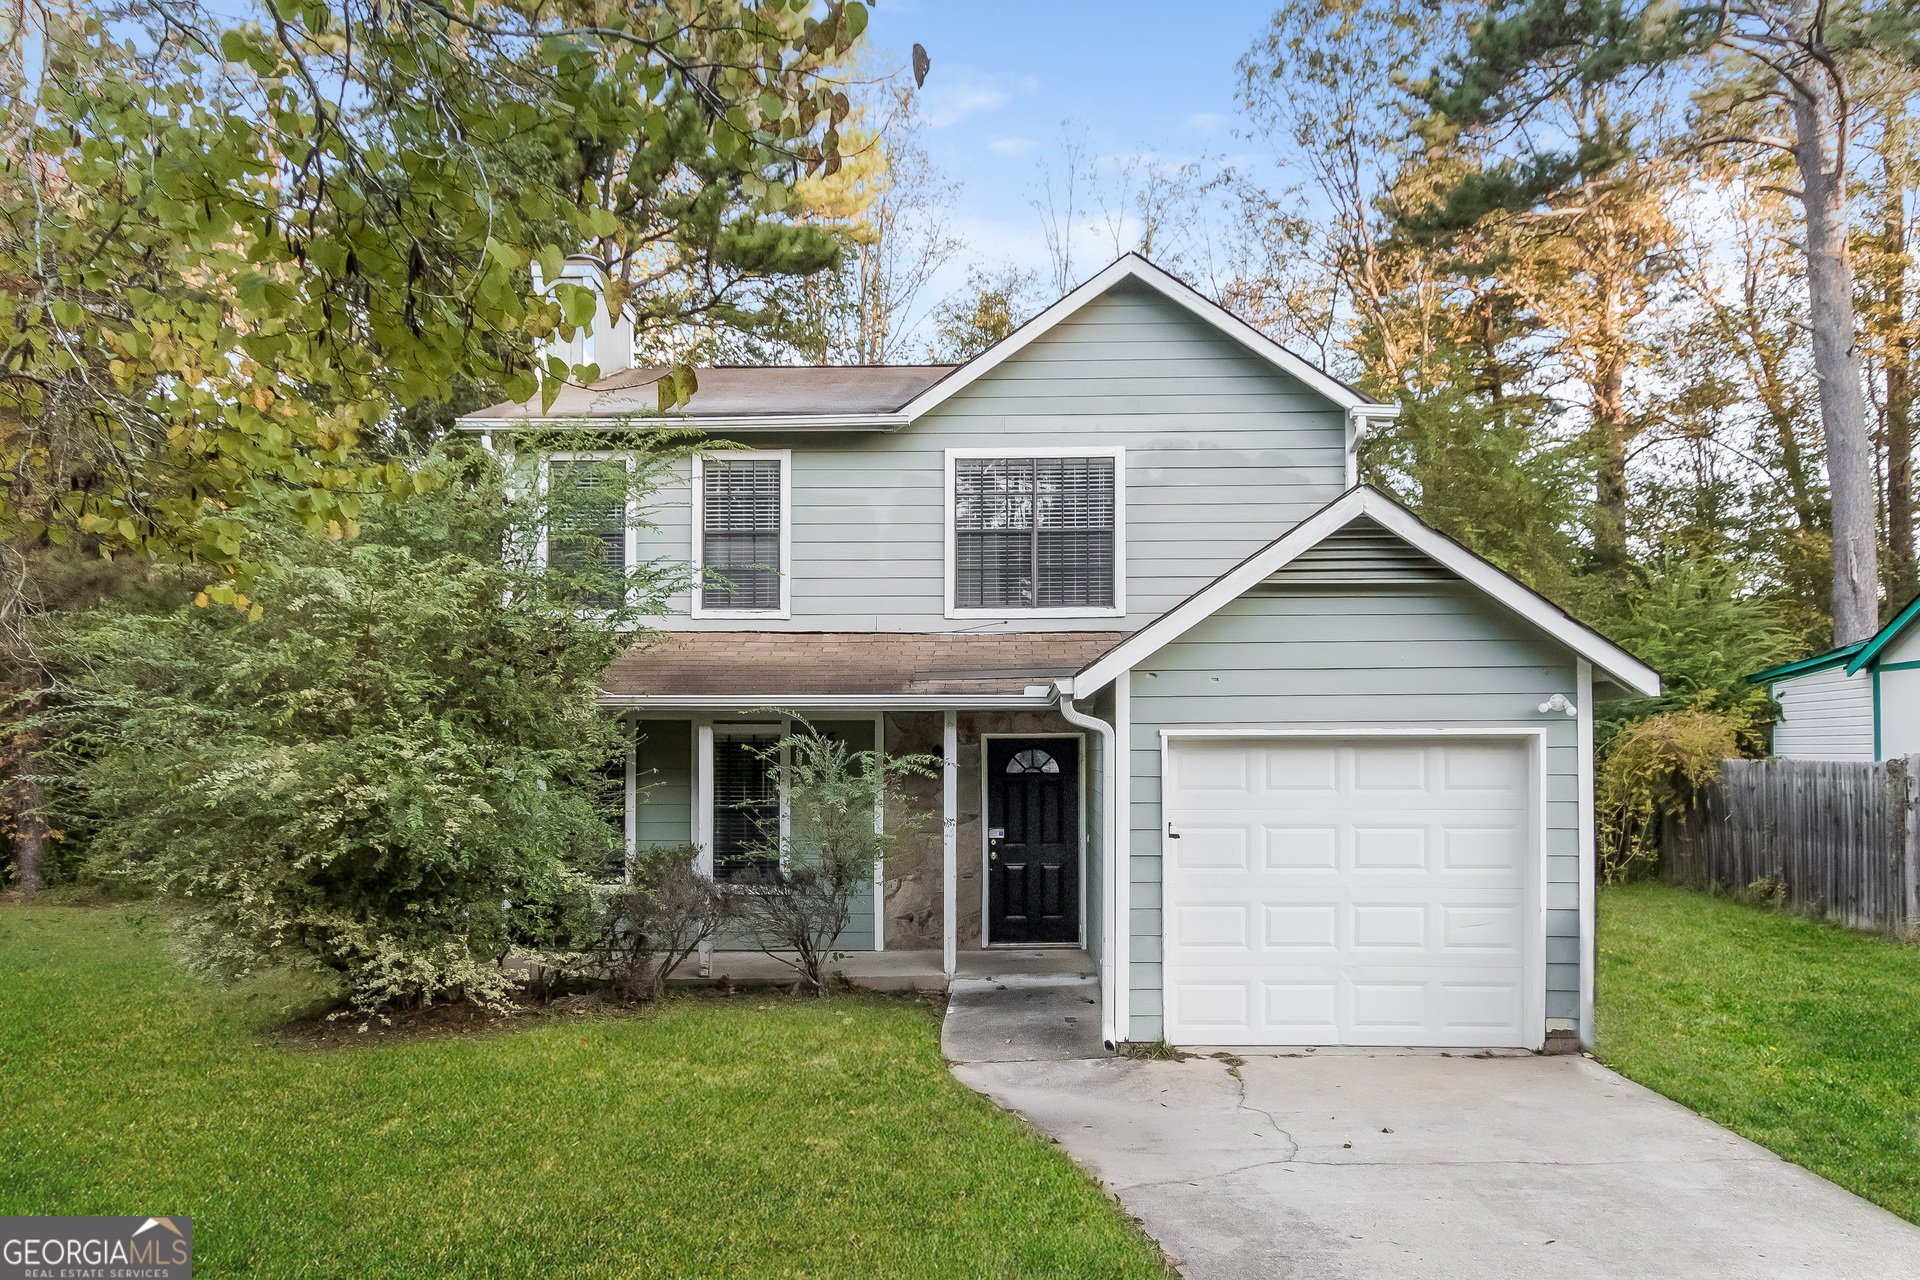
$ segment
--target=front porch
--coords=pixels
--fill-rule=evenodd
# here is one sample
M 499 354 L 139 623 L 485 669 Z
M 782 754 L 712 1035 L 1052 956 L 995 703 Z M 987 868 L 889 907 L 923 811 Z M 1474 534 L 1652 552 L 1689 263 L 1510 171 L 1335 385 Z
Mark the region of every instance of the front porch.
M 627 848 L 685 847 L 704 871 L 722 880 L 753 873 L 742 857 L 786 809 L 768 770 L 766 747 L 802 724 L 855 750 L 937 760 L 932 776 L 910 778 L 875 821 L 884 829 L 903 819 L 902 804 L 930 819 L 893 846 L 836 942 L 837 968 L 854 984 L 879 989 L 946 990 L 957 978 L 1082 983 L 1092 978 L 1107 1040 L 1117 1036 L 1111 976 L 1103 972 L 1115 898 L 1108 869 L 1108 739 L 1114 713 L 1112 688 L 1074 708 L 1060 697 L 1065 680 L 1126 637 L 1118 632 L 952 634 L 684 631 L 648 643 L 617 660 L 603 682 L 602 705 L 621 714 L 630 727 L 626 813 Z M 702 966 L 689 965 L 684 982 L 770 982 L 788 980 L 786 966 L 753 949 L 753 938 L 720 938 Z

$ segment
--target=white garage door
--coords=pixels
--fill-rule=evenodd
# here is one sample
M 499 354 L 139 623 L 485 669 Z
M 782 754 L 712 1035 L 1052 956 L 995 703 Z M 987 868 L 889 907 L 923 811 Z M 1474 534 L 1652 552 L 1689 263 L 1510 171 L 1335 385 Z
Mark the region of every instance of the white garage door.
M 1165 778 L 1164 987 L 1167 1038 L 1177 1043 L 1526 1046 L 1529 797 L 1527 745 L 1499 739 L 1173 739 Z

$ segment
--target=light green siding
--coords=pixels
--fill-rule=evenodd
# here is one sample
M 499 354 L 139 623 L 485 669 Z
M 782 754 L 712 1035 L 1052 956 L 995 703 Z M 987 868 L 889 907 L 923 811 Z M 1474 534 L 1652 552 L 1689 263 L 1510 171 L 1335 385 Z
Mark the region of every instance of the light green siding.
M 1122 283 L 919 421 L 897 432 L 741 437 L 753 447 L 792 449 L 792 618 L 752 622 L 752 630 L 877 630 L 914 632 L 976 629 L 980 621 L 944 618 L 945 449 L 962 448 L 1125 447 L 1127 619 L 1015 619 L 997 629 L 1137 629 L 1337 495 L 1344 485 L 1343 410 L 1212 326 L 1143 286 Z M 684 482 L 659 494 L 651 513 L 659 527 L 642 536 L 642 556 L 684 561 L 690 550 L 691 495 Z M 685 596 L 674 599 L 663 625 L 673 628 L 736 630 L 740 621 L 690 619 Z
M 1575 720 L 1537 711 L 1552 693 L 1575 694 L 1575 658 L 1470 587 L 1433 584 L 1264 587 L 1242 597 L 1146 661 L 1131 674 L 1131 1040 L 1152 1041 L 1162 1033 L 1160 810 L 1161 730 L 1197 728 L 1511 727 L 1546 730 L 1547 919 L 1547 1018 L 1572 1021 L 1578 1017 L 1579 958 L 1578 762 Z
M 656 720 L 639 720 L 636 738 L 636 797 L 635 834 L 638 847 L 687 845 L 692 839 L 691 813 L 693 792 L 692 721 Z

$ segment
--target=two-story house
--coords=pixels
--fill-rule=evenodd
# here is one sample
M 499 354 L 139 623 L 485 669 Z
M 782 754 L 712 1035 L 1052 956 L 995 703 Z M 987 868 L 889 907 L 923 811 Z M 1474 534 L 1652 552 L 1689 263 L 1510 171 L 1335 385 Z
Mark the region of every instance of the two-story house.
M 1658 691 L 1656 673 L 1379 493 L 1355 484 L 1357 438 L 1392 411 L 1314 367 L 1138 256 L 1125 256 L 977 359 L 960 366 L 705 369 L 685 420 L 744 447 L 694 459 L 626 556 L 684 556 L 710 577 L 670 605 L 669 642 L 635 650 L 606 673 L 603 699 L 636 726 L 629 840 L 693 844 L 715 876 L 738 873 L 756 802 L 779 804 L 749 748 L 778 734 L 788 710 L 863 747 L 936 751 L 945 761 L 939 865 L 911 876 L 889 868 L 843 947 L 941 948 L 948 973 L 964 949 L 1046 945 L 1086 949 L 1097 965 L 1108 1042 L 1542 1046 L 1550 1030 L 1591 1037 L 1594 931 L 1593 698 Z M 659 369 L 625 368 L 621 327 L 606 326 L 600 383 L 564 393 L 549 412 L 507 404 L 464 418 L 464 428 L 489 434 L 546 421 L 614 423 L 652 406 Z

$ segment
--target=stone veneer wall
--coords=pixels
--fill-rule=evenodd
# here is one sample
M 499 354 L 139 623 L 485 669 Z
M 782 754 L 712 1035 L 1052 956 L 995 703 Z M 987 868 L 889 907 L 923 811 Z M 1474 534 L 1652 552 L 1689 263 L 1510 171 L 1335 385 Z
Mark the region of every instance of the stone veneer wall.
M 959 714 L 957 945 L 962 949 L 978 949 L 981 944 L 983 850 L 981 752 L 983 733 L 1040 733 L 1068 735 L 1080 733 L 1053 709 L 1032 711 L 964 711 Z M 942 893 L 941 778 L 911 779 L 906 788 L 907 801 L 932 818 L 924 831 L 900 847 L 890 862 L 886 882 L 886 949 L 891 950 L 939 949 L 943 944 Z M 943 730 L 942 713 L 890 713 L 886 716 L 886 746 L 890 754 L 941 753 Z M 1083 755 L 1083 784 L 1095 755 L 1091 741 Z

